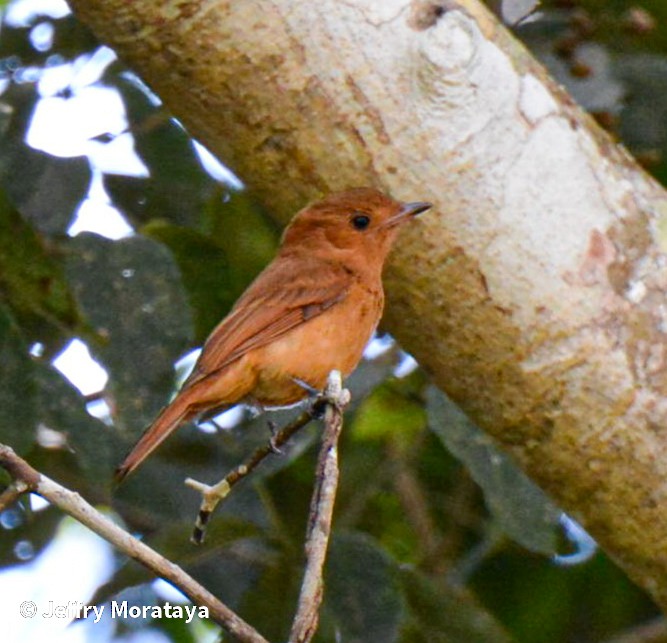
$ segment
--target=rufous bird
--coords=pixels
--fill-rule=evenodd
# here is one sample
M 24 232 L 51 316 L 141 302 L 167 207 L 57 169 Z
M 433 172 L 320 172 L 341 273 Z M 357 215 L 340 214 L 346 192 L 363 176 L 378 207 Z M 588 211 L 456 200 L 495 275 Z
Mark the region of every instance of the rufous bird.
M 280 407 L 296 403 L 308 395 L 308 389 L 323 389 L 330 371 L 337 369 L 346 377 L 354 370 L 382 315 L 384 300 L 382 273 L 384 262 L 401 227 L 417 215 L 432 207 L 426 202 L 399 202 L 372 188 L 358 188 L 330 195 L 298 212 L 284 232 L 277 255 L 248 288 L 208 338 L 192 372 L 174 399 L 160 413 L 119 467 L 116 476 L 119 481 L 136 469 L 165 439 L 183 423 L 203 415 L 211 416 L 241 402 L 249 402 L 262 407 Z

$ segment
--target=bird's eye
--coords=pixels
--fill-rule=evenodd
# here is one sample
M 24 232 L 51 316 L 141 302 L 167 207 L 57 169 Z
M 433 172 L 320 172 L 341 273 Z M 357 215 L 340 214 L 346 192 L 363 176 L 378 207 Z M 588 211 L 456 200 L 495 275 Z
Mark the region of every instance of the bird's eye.
M 365 230 L 369 225 L 371 220 L 370 217 L 364 214 L 355 214 L 351 220 L 353 226 L 358 230 Z

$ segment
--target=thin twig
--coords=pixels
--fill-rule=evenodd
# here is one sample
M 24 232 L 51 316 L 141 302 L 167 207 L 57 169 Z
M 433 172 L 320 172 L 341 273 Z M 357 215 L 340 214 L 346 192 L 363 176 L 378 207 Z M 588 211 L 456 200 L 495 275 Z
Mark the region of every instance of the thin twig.
M 394 487 L 404 512 L 413 528 L 421 550 L 420 554 L 422 559 L 428 559 L 437 548 L 439 541 L 437 527 L 430 512 L 426 494 L 419 481 L 409 466 L 396 440 L 390 440 L 388 445 L 387 452 L 394 471 L 392 478 Z
M 264 637 L 179 567 L 128 533 L 99 512 L 78 494 L 60 485 L 37 471 L 15 453 L 10 447 L 0 444 L 0 465 L 10 473 L 16 483 L 24 485 L 26 491 L 34 492 L 62 510 L 115 546 L 118 550 L 139 562 L 160 577 L 166 580 L 184 593 L 196 604 L 208 609 L 209 617 L 223 627 L 231 634 L 244 643 L 269 643 Z
M 323 593 L 323 569 L 329 541 L 334 504 L 339 474 L 337 445 L 343 422 L 343 411 L 351 399 L 348 391 L 342 388 L 341 377 L 339 371 L 333 371 L 330 375 L 324 395 L 327 403 L 325 413 L 325 427 L 318 461 L 315 486 L 311 502 L 305 547 L 306 565 L 297 609 L 288 643 L 308 643 L 317 631 L 319 611 Z
M 19 498 L 23 494 L 28 490 L 28 486 L 23 481 L 15 480 L 0 494 L 0 512 L 14 504 Z
M 299 430 L 320 414 L 324 397 L 319 396 L 308 406 L 310 407 L 287 425 L 275 433 L 270 442 L 260 447 L 251 455 L 247 461 L 237 466 L 215 485 L 209 485 L 187 477 L 185 484 L 202 494 L 202 499 L 199 511 L 191 537 L 191 541 L 195 544 L 200 544 L 204 541 L 206 527 L 212 514 L 220 502 L 226 498 L 234 485 L 247 476 L 267 457 L 275 452 L 283 445 Z

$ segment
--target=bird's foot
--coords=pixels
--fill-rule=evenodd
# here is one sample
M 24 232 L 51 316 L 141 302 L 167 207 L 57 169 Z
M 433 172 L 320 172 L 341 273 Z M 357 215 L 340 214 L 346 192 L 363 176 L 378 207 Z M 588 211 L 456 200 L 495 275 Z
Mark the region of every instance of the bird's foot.
M 301 379 L 296 377 L 291 377 L 292 381 L 305 390 L 310 398 L 313 398 L 321 395 L 321 391 L 312 386 L 307 382 Z
M 271 437 L 269 441 L 269 447 L 272 453 L 279 455 L 282 455 L 282 450 L 278 446 L 276 442 L 276 438 L 278 433 L 278 428 L 275 422 L 269 419 L 267 422 L 269 429 L 271 433 Z
M 247 410 L 251 419 L 254 419 L 266 412 L 266 410 L 262 404 L 252 397 L 247 397 L 244 401 Z

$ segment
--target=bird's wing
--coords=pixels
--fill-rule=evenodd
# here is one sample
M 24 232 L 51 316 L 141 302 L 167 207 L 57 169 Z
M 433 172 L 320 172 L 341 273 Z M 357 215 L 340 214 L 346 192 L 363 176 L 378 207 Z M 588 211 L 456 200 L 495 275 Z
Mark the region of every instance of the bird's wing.
M 284 333 L 317 316 L 346 298 L 354 276 L 340 264 L 326 262 L 312 257 L 295 257 L 285 256 L 277 259 L 262 272 L 237 302 L 231 312 L 214 330 L 206 342 L 194 370 L 184 386 L 189 386 L 225 367 L 248 352 L 269 343 Z

